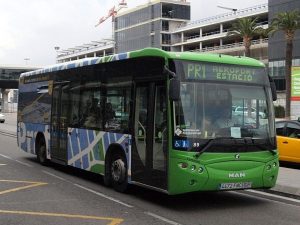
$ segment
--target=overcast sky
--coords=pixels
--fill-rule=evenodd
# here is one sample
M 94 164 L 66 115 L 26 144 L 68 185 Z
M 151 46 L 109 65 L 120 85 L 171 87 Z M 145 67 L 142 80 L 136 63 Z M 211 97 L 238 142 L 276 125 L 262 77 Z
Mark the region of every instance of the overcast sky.
M 65 49 L 93 41 L 111 37 L 111 20 L 109 19 L 95 29 L 95 25 L 101 16 L 105 16 L 111 7 L 118 4 L 118 0 L 19 0 L 0 0 L 0 64 L 37 65 L 45 65 L 55 63 L 56 53 L 53 47 L 58 46 L 62 49 Z M 192 20 L 200 19 L 228 12 L 228 11 L 217 7 L 217 5 L 240 9 L 266 3 L 269 0 L 250 0 L 246 1 L 238 0 L 190 0 L 192 9 Z M 129 8 L 149 2 L 147 0 L 127 0 Z M 23 60 L 28 57 L 31 60 Z

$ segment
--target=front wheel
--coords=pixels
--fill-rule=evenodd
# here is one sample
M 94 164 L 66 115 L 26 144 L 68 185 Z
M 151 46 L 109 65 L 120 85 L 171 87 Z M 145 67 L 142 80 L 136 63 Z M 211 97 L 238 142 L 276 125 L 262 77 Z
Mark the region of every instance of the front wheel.
M 127 190 L 128 184 L 127 177 L 128 179 L 127 170 L 127 162 L 125 156 L 122 154 L 114 154 L 111 159 L 110 164 L 110 176 L 112 185 L 115 190 L 119 192 L 124 192 Z

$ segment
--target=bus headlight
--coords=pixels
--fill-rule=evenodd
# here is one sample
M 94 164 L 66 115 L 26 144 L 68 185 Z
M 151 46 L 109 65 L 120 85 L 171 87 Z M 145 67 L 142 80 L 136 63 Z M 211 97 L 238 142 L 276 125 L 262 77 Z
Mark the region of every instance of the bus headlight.
M 204 170 L 203 167 L 199 167 L 198 171 L 199 173 L 203 173 Z
M 195 171 L 196 170 L 196 166 L 194 165 L 192 165 L 191 168 L 192 171 Z

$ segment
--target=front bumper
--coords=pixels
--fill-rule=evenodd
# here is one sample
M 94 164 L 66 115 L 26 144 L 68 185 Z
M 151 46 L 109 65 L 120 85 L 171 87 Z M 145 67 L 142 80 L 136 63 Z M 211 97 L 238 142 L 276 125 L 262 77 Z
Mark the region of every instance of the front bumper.
M 237 189 L 260 188 L 270 188 L 274 186 L 277 178 L 279 165 L 277 157 L 265 162 L 247 160 L 233 161 L 223 161 L 204 164 L 196 160 L 190 161 L 174 158 L 171 160 L 169 178 L 169 194 L 175 194 L 199 191 L 207 191 L 230 190 Z M 182 168 L 182 163 L 185 163 L 186 168 Z

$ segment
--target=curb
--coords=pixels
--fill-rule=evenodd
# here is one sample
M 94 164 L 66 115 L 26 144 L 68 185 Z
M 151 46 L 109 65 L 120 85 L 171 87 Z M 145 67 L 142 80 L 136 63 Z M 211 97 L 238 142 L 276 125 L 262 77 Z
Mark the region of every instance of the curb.
M 282 185 L 280 184 L 276 184 L 276 186 L 274 188 L 270 189 L 270 191 L 278 193 L 283 193 L 288 195 L 292 195 L 295 196 L 300 197 L 300 188 L 293 187 L 289 186 Z

